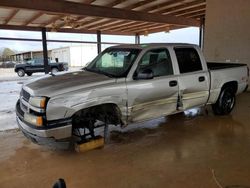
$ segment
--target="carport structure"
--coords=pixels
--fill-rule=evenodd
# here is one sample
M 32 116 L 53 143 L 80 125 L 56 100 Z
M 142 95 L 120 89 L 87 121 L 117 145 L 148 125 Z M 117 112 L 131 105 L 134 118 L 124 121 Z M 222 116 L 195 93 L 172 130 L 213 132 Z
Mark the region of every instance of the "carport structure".
M 203 35 L 203 29 L 206 5 L 206 0 L 141 0 L 137 1 L 129 0 L 108 0 L 106 1 L 100 0 L 18 0 L 0 0 L 0 29 L 38 31 L 42 31 L 42 38 L 46 72 L 48 72 L 47 47 L 46 32 L 57 32 L 80 33 L 97 34 L 97 44 L 98 54 L 101 50 L 101 34 L 122 35 L 131 35 L 135 36 L 135 42 L 140 44 L 140 35 L 147 35 L 151 33 L 162 32 L 167 32 L 171 30 L 183 28 L 191 26 L 200 27 L 200 41 L 202 41 Z M 1 37 L 2 40 L 12 40 L 14 39 Z M 23 39 L 15 39 L 18 40 L 25 40 Z

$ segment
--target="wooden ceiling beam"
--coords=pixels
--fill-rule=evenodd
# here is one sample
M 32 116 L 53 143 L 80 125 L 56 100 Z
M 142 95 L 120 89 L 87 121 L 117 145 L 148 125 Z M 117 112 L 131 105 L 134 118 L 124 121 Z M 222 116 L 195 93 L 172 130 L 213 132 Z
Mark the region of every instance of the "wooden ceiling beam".
M 85 0 L 81 3 L 90 4 L 96 1 L 97 0 Z
M 155 0 L 146 0 L 142 1 L 138 1 L 137 3 L 134 3 L 125 7 L 124 8 L 124 9 L 131 10 L 138 8 L 142 6 L 144 6 L 153 2 L 155 2 Z
M 88 27 L 90 23 L 90 26 L 95 24 L 95 22 L 98 22 L 99 25 L 100 21 L 99 23 L 100 20 L 102 22 L 100 18 L 94 18 L 88 21 L 86 21 L 80 24 L 83 25 L 79 28 L 85 28 L 85 25 Z M 125 1 L 123 0 L 116 0 L 114 1 L 113 1 L 106 5 L 108 7 L 112 7 L 117 5 Z M 81 17 L 75 21 L 78 21 L 84 18 L 84 17 L 81 18 Z M 102 21 L 105 22 L 106 22 L 106 20 Z M 93 4 L 94 0 L 92 2 Z
M 83 27 L 86 28 L 85 26 L 86 24 L 87 28 L 89 28 L 89 25 L 87 24 L 91 24 L 90 26 L 94 26 L 95 27 L 100 24 L 100 18 L 96 18 L 88 22 L 85 22 Z M 139 6 L 144 3 L 145 4 L 150 3 L 148 2 L 152 2 L 155 0 L 146 0 L 142 2 L 143 1 L 141 1 L 132 5 L 128 6 L 130 8 L 125 7 L 124 9 L 128 9 L 128 11 L 131 7 L 131 9 L 136 8 Z M 123 0 L 116 0 L 104 6 L 107 7 L 113 7 L 122 3 L 123 2 L 125 1 Z M 107 23 L 110 22 L 105 20 L 103 24 Z M 94 22 L 98 22 L 99 23 L 94 23 Z
M 177 17 L 170 15 L 150 14 L 143 12 L 120 9 L 100 6 L 94 5 L 81 4 L 67 1 L 62 1 L 40 0 L 36 0 L 35 4 L 33 0 L 11 0 L 13 1 L 5 0 L 0 0 L 0 7 L 5 7 L 9 8 L 34 10 L 41 11 L 58 14 L 66 14 L 82 16 L 90 16 L 97 17 L 110 18 L 128 20 L 160 23 L 181 25 L 188 26 L 199 26 L 199 22 L 197 20 L 188 18 Z
M 177 29 L 185 28 L 185 26 L 178 26 L 174 25 L 176 26 L 168 25 L 163 26 L 158 28 L 152 28 L 145 31 L 145 30 L 138 33 L 138 34 L 142 35 L 155 33 L 162 32 L 163 32 L 163 28 L 167 28 L 165 27 L 169 28 L 169 31 Z
M 138 22 L 134 21 L 123 21 L 125 22 L 121 24 L 117 24 L 111 27 L 102 28 L 102 30 L 111 30 L 124 27 L 128 27 L 135 24 L 138 24 Z M 141 23 L 140 21 L 139 23 Z
M 185 15 L 185 17 L 194 17 L 198 15 L 204 15 L 206 11 L 204 10 L 200 10 L 202 11 L 193 12 Z
M 27 26 L 28 25 L 40 17 L 44 14 L 43 12 L 39 12 L 36 14 L 31 18 L 27 21 L 26 21 L 24 25 Z
M 15 30 L 35 31 L 42 31 L 42 27 L 26 26 L 12 25 L 8 25 L 0 24 L 0 29 Z M 56 32 L 73 33 L 81 33 L 92 34 L 96 34 L 96 31 L 92 30 L 79 29 L 63 28 L 59 28 Z M 103 34 L 112 35 L 134 35 L 135 33 L 128 32 L 124 32 L 120 31 L 121 32 L 102 31 Z M 51 29 L 53 28 L 46 28 L 47 32 L 55 32 Z
M 138 29 L 140 31 L 141 30 L 151 28 L 152 27 L 156 27 L 161 26 L 164 24 L 153 23 L 149 23 L 149 24 L 142 26 L 138 27 L 134 27 L 127 29 L 125 29 L 120 31 L 133 32 L 138 32 Z
M 166 32 L 170 30 L 170 25 L 166 24 L 161 24 L 161 25 L 149 27 L 147 28 L 141 28 L 143 29 L 138 28 L 136 32 L 139 33 L 145 32 L 149 32 L 150 30 L 161 29 L 162 32 L 162 29 L 165 29 Z
M 121 31 L 125 30 L 134 29 L 135 27 L 139 28 L 137 27 L 141 27 L 151 24 L 158 24 L 156 23 L 149 23 L 141 22 L 143 23 L 139 23 L 131 24 L 127 26 L 123 27 L 118 27 L 110 30 L 115 31 Z
M 121 23 L 125 22 L 123 20 L 119 20 L 113 21 L 114 20 L 111 20 L 103 22 L 100 26 L 100 24 L 96 24 L 89 27 L 88 29 L 92 30 L 96 29 L 94 30 L 100 30 L 102 28 L 108 27 L 116 25 L 120 23 Z
M 202 6 L 195 7 L 188 9 L 176 12 L 171 14 L 171 15 L 180 16 L 184 16 L 189 14 L 192 13 L 200 11 L 202 11 L 206 10 L 206 5 L 200 5 Z
M 194 1 L 187 3 L 186 3 L 179 5 L 164 9 L 161 10 L 156 13 L 164 14 L 168 14 L 180 11 L 181 10 L 189 9 L 190 8 L 201 5 L 202 4 L 203 6 L 206 2 L 206 0 L 197 0 L 199 1 Z
M 12 12 L 7 19 L 6 19 L 4 24 L 6 24 L 7 25 L 11 20 L 19 11 L 19 9 L 16 9 L 12 11 Z
M 150 6 L 142 10 L 142 11 L 147 12 L 156 12 L 161 9 L 161 8 L 170 6 L 176 4 L 183 2 L 185 0 L 169 0 L 169 1 L 161 3 L 156 5 Z
M 59 15 L 57 16 L 56 16 L 50 19 L 50 20 L 40 26 L 44 27 L 54 23 L 58 20 L 63 18 L 67 15 Z

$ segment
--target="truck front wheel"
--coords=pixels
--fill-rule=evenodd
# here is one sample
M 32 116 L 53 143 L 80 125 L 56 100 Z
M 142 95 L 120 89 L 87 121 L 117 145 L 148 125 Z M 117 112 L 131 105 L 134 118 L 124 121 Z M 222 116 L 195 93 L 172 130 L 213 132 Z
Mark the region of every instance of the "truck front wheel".
M 17 73 L 19 77 L 23 77 L 25 74 L 25 73 L 23 69 L 19 69 L 17 72 Z
M 220 95 L 216 103 L 212 105 L 213 112 L 217 115 L 226 115 L 230 113 L 233 109 L 235 105 L 236 97 L 235 98 L 235 93 L 232 88 L 228 87 L 226 88 L 224 88 L 220 94 Z
M 57 73 L 58 71 L 58 69 L 56 68 L 52 68 L 51 71 L 53 73 Z

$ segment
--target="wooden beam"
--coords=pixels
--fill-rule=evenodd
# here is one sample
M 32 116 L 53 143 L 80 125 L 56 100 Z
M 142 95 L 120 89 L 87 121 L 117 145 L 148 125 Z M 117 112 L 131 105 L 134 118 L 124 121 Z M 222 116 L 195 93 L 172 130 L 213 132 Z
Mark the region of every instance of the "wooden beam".
M 44 27 L 56 22 L 58 20 L 66 16 L 67 15 L 60 15 L 53 17 L 53 18 L 46 22 L 47 23 L 42 24 L 42 27 Z
M 90 16 L 97 17 L 110 18 L 128 20 L 139 21 L 150 22 L 161 23 L 181 25 L 190 26 L 199 26 L 199 21 L 192 19 L 188 19 L 180 17 L 171 16 L 171 15 L 150 14 L 143 12 L 127 10 L 100 6 L 94 5 L 81 4 L 67 1 L 62 1 L 40 0 L 36 0 L 34 4 L 34 0 L 11 0 L 13 1 L 5 0 L 0 0 L 0 7 L 16 8 L 41 11 L 58 14 L 66 14 L 84 16 Z
M 94 30 L 103 30 L 100 28 L 104 28 L 104 27 L 117 25 L 118 23 L 122 23 L 125 21 L 121 20 L 115 20 L 117 21 L 108 20 L 110 21 L 103 22 L 100 26 L 100 24 L 98 24 L 93 25 L 87 29 Z
M 114 31 L 121 31 L 125 30 L 134 29 L 136 27 L 142 27 L 146 25 L 152 24 L 152 23 L 144 22 L 140 22 L 138 23 L 133 24 L 126 26 L 122 27 L 118 27 L 114 29 L 111 30 Z M 153 23 L 155 24 L 156 24 L 158 23 Z
M 205 15 L 206 10 L 205 12 L 205 10 L 200 10 L 202 11 L 193 12 L 185 15 L 185 17 L 195 17 L 199 15 Z
M 123 21 L 123 22 L 119 24 L 120 23 L 111 25 L 107 26 L 109 27 L 104 27 L 103 26 L 102 31 L 105 30 L 110 30 L 125 26 L 130 25 L 135 23 L 139 23 L 135 21 Z
M 150 27 L 141 29 L 139 27 L 136 32 L 140 33 L 145 32 L 145 31 L 150 32 L 151 30 L 160 29 L 160 31 L 164 32 L 164 30 L 167 31 L 171 30 L 170 29 L 170 25 L 166 24 L 160 24 L 162 25 L 154 26 Z
M 179 3 L 183 2 L 185 0 L 169 0 L 169 1 L 161 3 L 156 5 L 150 6 L 144 9 L 143 10 L 143 11 L 148 12 L 153 12 L 159 10 L 159 8 L 167 7 L 168 6 Z
M 143 0 L 145 1 L 140 1 L 136 3 L 134 3 L 125 7 L 124 8 L 124 9 L 131 10 L 138 8 L 142 6 L 144 6 L 153 2 L 155 2 L 155 0 Z
M 101 29 L 104 30 L 114 30 L 124 27 L 122 28 L 126 27 L 125 28 L 135 24 L 135 25 L 139 23 L 142 23 L 140 22 L 131 21 L 127 21 L 121 24 L 117 24 L 114 26 Z
M 29 31 L 41 31 L 42 29 L 42 27 L 27 26 L 11 25 L 6 25 L 0 24 L 0 29 L 14 30 Z M 56 31 L 56 32 L 69 33 L 81 33 L 92 34 L 96 34 L 96 31 L 92 30 L 80 29 L 62 28 L 61 28 Z M 120 31 L 119 32 L 111 31 L 102 31 L 103 34 L 110 35 L 135 35 L 135 33 L 128 32 L 124 32 Z M 47 32 L 53 32 L 52 28 L 46 28 L 47 30 Z
M 140 31 L 144 29 L 149 29 L 155 27 L 163 26 L 163 24 L 154 23 L 152 24 L 153 23 L 142 26 L 138 27 L 133 27 L 129 29 L 125 29 L 121 31 L 132 32 L 136 32 Z
M 162 27 L 156 28 L 147 30 L 147 33 L 150 34 L 160 32 L 164 31 L 163 30 L 164 26 Z M 185 28 L 185 26 L 168 26 L 166 25 L 165 27 L 169 27 L 171 31 L 172 30 Z M 138 34 L 143 35 L 145 34 L 145 31 L 142 31 Z
M 84 0 L 83 3 L 88 4 L 90 4 L 96 1 L 97 0 Z
M 27 26 L 28 25 L 40 17 L 44 14 L 43 12 L 39 12 L 36 14 L 31 18 L 27 21 L 26 21 L 24 25 Z
M 168 14 L 172 13 L 177 12 L 184 9 L 184 10 L 187 9 L 191 8 L 192 7 L 198 6 L 202 4 L 204 4 L 202 5 L 206 4 L 206 0 L 197 0 L 199 1 L 188 2 L 190 3 L 185 3 L 181 5 L 170 7 L 172 8 L 167 8 L 159 11 L 156 13 L 164 14 Z
M 180 16 L 184 16 L 189 14 L 192 13 L 200 11 L 202 11 L 206 10 L 206 5 L 200 5 L 202 6 L 195 7 L 188 9 L 176 12 L 171 14 L 171 15 Z
M 143 6 L 148 4 L 154 2 L 154 0 L 143 0 L 145 1 L 140 1 L 136 3 L 134 3 L 131 5 L 124 7 L 123 9 L 131 10 L 137 8 L 141 6 Z M 89 28 L 90 29 L 97 28 L 101 28 L 101 25 L 100 27 L 98 23 L 94 25 Z M 110 22 L 111 21 L 106 21 L 102 23 L 102 26 L 104 26 Z M 110 3 L 109 5 L 111 5 Z M 116 5 L 118 5 L 117 3 Z
M 84 26 L 79 27 L 81 28 L 85 28 L 85 26 L 86 25 L 91 24 L 91 25 L 95 23 L 92 22 L 95 22 L 100 21 L 100 18 L 95 18 L 93 19 L 92 19 L 88 21 L 81 23 L 81 25 L 84 25 Z M 113 1 L 105 6 L 109 7 L 112 7 L 121 3 L 123 1 L 121 0 L 116 0 L 114 1 Z M 80 17 L 75 21 L 78 21 L 86 17 Z M 95 2 L 95 0 L 91 0 L 93 1 L 91 3 Z M 61 26 L 61 27 L 65 26 L 65 24 Z
M 124 27 L 120 27 L 116 29 L 112 29 L 112 31 L 126 31 L 124 30 L 128 31 L 126 30 L 132 30 L 130 29 L 135 30 L 136 27 L 137 29 L 143 27 L 151 25 L 159 24 L 157 23 L 147 23 L 149 22 L 145 23 L 144 22 L 142 23 L 132 24 L 128 26 Z
M 47 42 L 56 43 L 78 43 L 83 44 L 81 43 L 93 44 L 97 44 L 97 42 L 93 41 L 72 40 L 49 40 L 48 38 Z M 16 38 L 10 37 L 12 38 L 6 37 L 0 37 L 0 40 L 15 41 L 19 41 L 34 42 L 42 42 L 42 39 L 38 39 L 22 38 Z M 121 44 L 125 44 L 127 43 L 123 43 L 109 42 L 102 42 L 102 44 L 117 44 L 115 45 Z
M 19 11 L 19 9 L 16 9 L 12 11 L 12 12 L 7 19 L 6 19 L 4 24 L 6 24 L 7 25 L 11 20 Z
M 205 18 L 205 14 L 200 14 L 202 15 L 192 16 L 192 18 L 199 19 L 200 20 Z

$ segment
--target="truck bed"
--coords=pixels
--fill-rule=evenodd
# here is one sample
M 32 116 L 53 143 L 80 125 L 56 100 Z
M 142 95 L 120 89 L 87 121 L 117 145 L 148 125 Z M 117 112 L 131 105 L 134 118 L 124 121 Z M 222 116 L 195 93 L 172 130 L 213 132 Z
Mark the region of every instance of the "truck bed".
M 208 69 L 211 70 L 216 70 L 221 69 L 232 68 L 237 67 L 246 66 L 246 64 L 232 63 L 227 63 L 211 62 L 207 62 Z

